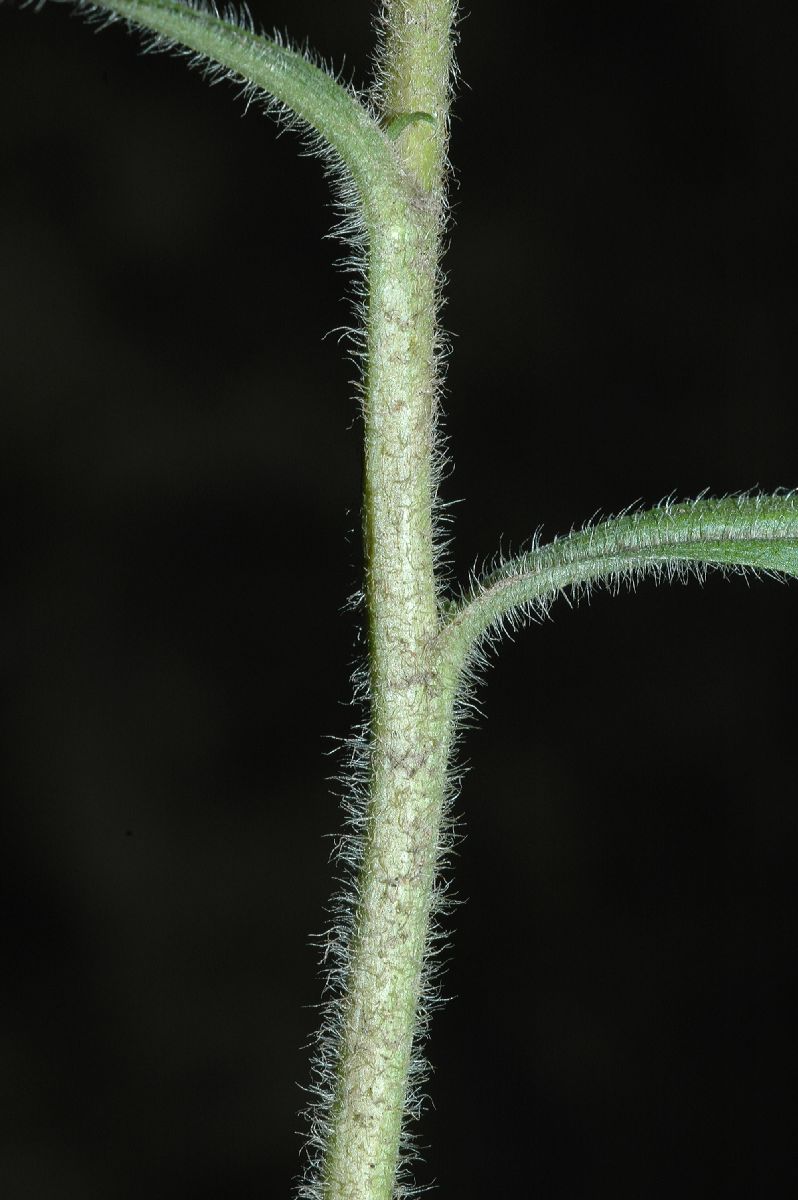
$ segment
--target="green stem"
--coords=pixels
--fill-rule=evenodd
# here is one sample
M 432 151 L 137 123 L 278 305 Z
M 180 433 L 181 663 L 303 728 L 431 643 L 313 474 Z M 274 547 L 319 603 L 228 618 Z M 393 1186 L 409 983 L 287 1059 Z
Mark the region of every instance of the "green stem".
M 389 1200 L 392 1196 L 432 902 L 454 708 L 463 674 L 481 639 L 491 630 L 542 612 L 560 592 L 581 587 L 715 566 L 798 575 L 798 500 L 793 493 L 705 500 L 663 507 L 611 520 L 512 559 L 475 586 L 469 598 L 451 608 L 442 626 L 436 622 L 428 520 L 430 497 L 421 444 L 411 435 L 410 412 L 420 424 L 429 420 L 429 408 L 410 354 L 398 356 L 407 371 L 392 402 L 390 384 L 372 393 L 367 425 L 367 513 L 373 716 L 373 772 L 364 863 L 362 869 L 331 1142 L 325 1171 L 325 1200 Z M 418 316 L 393 323 L 373 309 L 373 357 L 380 362 L 386 347 L 406 345 L 413 329 L 430 329 Z M 382 293 L 379 275 L 372 290 L 375 302 Z M 392 380 L 395 364 L 385 367 L 385 380 Z
M 77 0 L 78 7 L 121 19 L 150 33 L 156 46 L 188 48 L 204 66 L 232 73 L 256 93 L 261 89 L 317 135 L 320 150 L 331 150 L 345 166 L 356 193 L 347 198 L 368 241 L 366 335 L 364 509 L 369 650 L 369 783 L 354 896 L 346 897 L 351 928 L 343 953 L 343 983 L 322 1033 L 318 1070 L 322 1095 L 311 1140 L 317 1154 L 301 1191 L 315 1200 L 390 1200 L 395 1193 L 407 1116 L 416 1106 L 413 1083 L 425 1021 L 425 960 L 434 912 L 455 702 L 470 658 L 491 630 L 540 612 L 563 590 L 712 565 L 798 574 L 798 503 L 794 494 L 699 501 L 619 518 L 520 555 L 485 578 L 460 603 L 443 605 L 438 596 L 434 552 L 439 256 L 446 206 L 445 188 L 455 0 L 383 0 L 381 74 L 377 117 L 349 91 L 297 52 L 204 10 L 171 0 Z
M 302 1187 L 305 1194 L 332 1200 L 390 1200 L 395 1186 L 423 995 L 423 967 L 433 905 L 450 738 L 451 686 L 443 687 L 432 651 L 439 629 L 432 515 L 435 490 L 439 256 L 444 214 L 454 0 L 385 0 L 382 11 L 382 85 L 377 119 L 350 91 L 295 51 L 205 9 L 174 0 L 76 0 L 79 9 L 122 21 L 149 34 L 153 48 L 190 50 L 203 69 L 239 78 L 252 93 L 274 98 L 270 107 L 313 130 L 319 151 L 333 150 L 355 185 L 342 193 L 368 243 L 366 333 L 364 510 L 370 682 L 369 789 L 361 858 L 342 990 L 321 1040 L 335 1062 L 323 1053 L 317 1066 L 323 1092 L 331 1075 L 331 1085 L 315 1113 L 312 1146 L 321 1151 Z
M 439 627 L 433 547 L 434 441 L 437 382 L 437 293 L 447 135 L 453 4 L 448 0 L 397 0 L 385 6 L 383 122 L 391 127 L 399 114 L 424 112 L 432 119 L 406 121 L 393 140 L 403 172 L 403 198 L 375 224 L 369 245 L 364 506 L 370 662 L 371 737 L 368 812 L 345 1000 L 330 1135 L 323 1171 L 324 1200 L 389 1200 L 394 1193 L 423 989 L 423 962 L 429 936 L 449 752 L 451 707 L 430 653 Z
M 386 0 L 382 15 L 384 47 L 381 84 L 383 119 L 387 124 L 404 115 L 423 114 L 429 119 L 414 123 L 402 140 L 402 158 L 407 168 L 427 194 L 441 202 L 443 198 L 449 126 L 451 80 L 453 65 L 453 27 L 456 5 L 454 0 Z

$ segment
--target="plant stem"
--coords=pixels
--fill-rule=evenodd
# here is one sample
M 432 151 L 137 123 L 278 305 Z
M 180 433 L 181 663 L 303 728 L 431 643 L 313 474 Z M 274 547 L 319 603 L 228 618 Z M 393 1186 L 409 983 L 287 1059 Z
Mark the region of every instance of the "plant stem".
M 329 1141 L 323 1169 L 324 1200 L 389 1200 L 394 1191 L 423 987 L 423 959 L 428 940 L 449 752 L 451 702 L 435 671 L 431 651 L 439 626 L 434 566 L 433 525 L 438 263 L 442 224 L 453 6 L 451 0 L 393 0 L 384 7 L 383 124 L 404 113 L 428 113 L 433 120 L 408 121 L 395 140 L 403 180 L 396 200 L 370 229 L 367 329 L 364 505 L 371 717 L 370 782 L 362 865 L 359 878 Z
M 227 76 L 244 83 L 244 92 L 312 133 L 314 148 L 330 156 L 339 173 L 340 198 L 356 232 L 368 240 L 366 332 L 364 510 L 370 685 L 369 790 L 356 852 L 359 869 L 344 926 L 351 936 L 336 963 L 344 977 L 320 1036 L 308 1173 L 300 1194 L 313 1200 L 389 1200 L 396 1194 L 401 1149 L 411 1141 L 404 1121 L 418 1107 L 419 1043 L 432 997 L 427 964 L 435 902 L 456 693 L 479 659 L 480 644 L 493 632 L 543 613 L 558 594 L 606 583 L 703 571 L 708 565 L 798 576 L 798 494 L 746 495 L 662 507 L 602 523 L 505 561 L 459 600 L 439 600 L 434 549 L 439 263 L 444 216 L 455 0 L 383 0 L 379 118 L 355 94 L 304 56 L 199 0 L 74 0 L 80 10 L 141 29 L 151 48 L 176 49 L 215 77 Z

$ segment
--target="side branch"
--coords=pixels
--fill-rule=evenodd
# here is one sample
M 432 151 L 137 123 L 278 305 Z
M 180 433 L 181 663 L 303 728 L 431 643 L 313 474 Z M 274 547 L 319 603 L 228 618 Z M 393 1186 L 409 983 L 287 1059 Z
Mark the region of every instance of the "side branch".
M 624 581 L 635 582 L 646 574 L 672 579 L 692 569 L 698 572 L 713 566 L 794 576 L 798 577 L 798 492 L 742 496 L 666 505 L 607 521 L 529 551 L 506 562 L 474 585 L 470 594 L 452 609 L 438 640 L 442 651 L 453 656 L 448 661 L 463 663 L 475 645 L 488 631 L 544 614 L 557 595 L 567 590 L 605 584 L 614 587 Z
M 319 136 L 323 145 L 332 149 L 349 170 L 359 190 L 367 214 L 376 212 L 376 194 L 397 179 L 396 161 L 387 140 L 377 122 L 355 96 L 326 71 L 292 48 L 255 32 L 249 25 L 220 17 L 212 8 L 179 0 L 76 0 L 75 8 L 107 25 L 119 20 L 150 37 L 149 48 L 184 51 L 209 74 L 226 74 L 244 84 L 244 90 L 255 95 L 261 91 Z

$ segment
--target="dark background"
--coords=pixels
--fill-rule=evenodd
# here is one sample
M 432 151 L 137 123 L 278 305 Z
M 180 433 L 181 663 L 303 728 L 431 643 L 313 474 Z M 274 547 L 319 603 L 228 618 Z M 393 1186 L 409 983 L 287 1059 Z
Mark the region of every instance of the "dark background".
M 297 1165 L 299 1110 L 319 989 L 310 934 L 323 928 L 338 807 L 326 779 L 339 765 L 327 752 L 350 728 L 347 675 L 357 653 L 357 618 L 340 610 L 359 579 L 359 429 L 348 364 L 330 331 L 350 320 L 322 171 L 264 119 L 171 58 L 142 56 L 120 29 L 96 37 L 59 6 L 37 13 L 0 8 L 0 381 L 3 956 L 0 1035 L 4 1196 L 64 1200 L 286 1196 Z M 705 585 L 599 597 L 503 647 L 483 694 L 487 719 L 467 740 L 461 830 L 446 1007 L 435 1019 L 422 1181 L 439 1180 L 441 1196 L 790 1196 L 796 1187 L 794 1025 L 798 819 L 793 792 L 797 585 L 712 579 Z M 783 7 L 706 3 L 476 5 L 461 29 L 463 77 L 451 150 L 458 169 L 446 323 L 454 336 L 446 423 L 456 464 L 443 495 L 456 500 L 455 572 L 543 527 L 548 536 L 639 499 L 796 484 L 796 48 Z M 259 2 L 254 13 L 265 26 L 284 25 L 363 81 L 371 42 L 367 2 Z

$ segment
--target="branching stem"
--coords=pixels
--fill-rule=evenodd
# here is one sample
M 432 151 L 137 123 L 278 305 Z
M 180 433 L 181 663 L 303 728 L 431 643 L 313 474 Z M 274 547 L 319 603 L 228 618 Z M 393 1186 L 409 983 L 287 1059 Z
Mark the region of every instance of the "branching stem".
M 341 993 L 333 997 L 326 1045 L 331 1054 L 318 1066 L 322 1096 L 315 1114 L 313 1153 L 301 1194 L 319 1200 L 391 1200 L 395 1193 L 423 1021 L 425 972 L 440 855 L 456 697 L 481 641 L 492 630 L 540 613 L 563 590 L 710 565 L 798 574 L 798 501 L 793 493 L 671 505 L 610 521 L 504 562 L 458 603 L 442 603 L 435 571 L 433 516 L 435 493 L 439 262 L 443 230 L 455 0 L 384 0 L 381 19 L 382 53 L 377 113 L 305 56 L 211 10 L 173 0 L 75 0 L 79 8 L 137 26 L 158 46 L 184 48 L 211 71 L 221 68 L 255 92 L 261 89 L 314 134 L 320 147 L 342 163 L 355 190 L 350 202 L 367 246 L 364 503 L 369 660 L 368 790 L 348 916 L 350 937 L 342 956 Z

